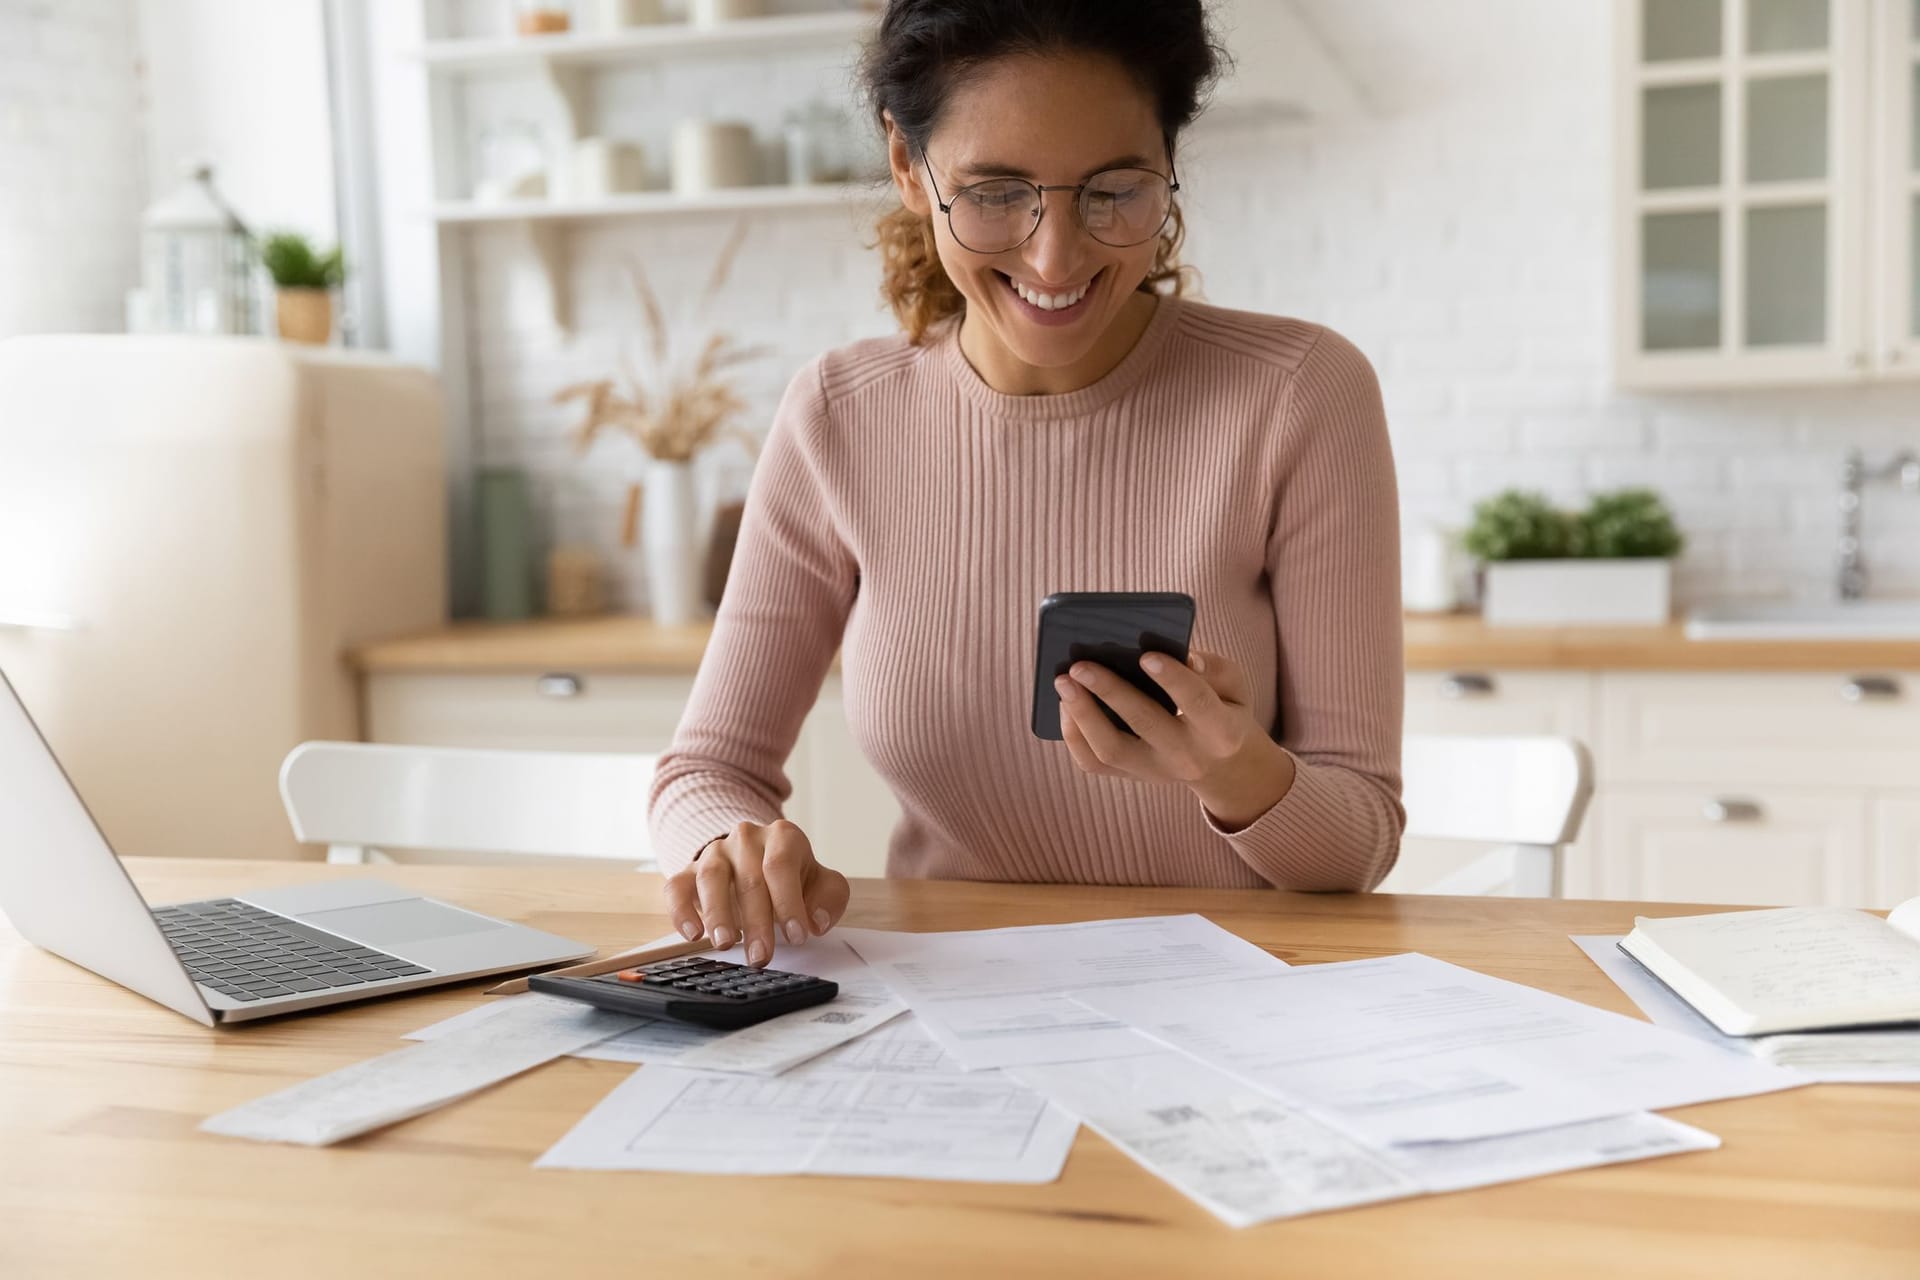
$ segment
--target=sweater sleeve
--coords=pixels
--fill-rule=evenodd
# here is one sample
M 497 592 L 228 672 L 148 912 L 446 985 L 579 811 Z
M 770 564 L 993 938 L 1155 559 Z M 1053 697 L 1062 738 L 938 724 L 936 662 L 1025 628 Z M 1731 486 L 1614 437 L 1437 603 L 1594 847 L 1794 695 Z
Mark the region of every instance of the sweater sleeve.
M 779 817 L 792 789 L 785 764 L 837 650 L 857 588 L 857 568 L 823 486 L 821 450 L 829 417 L 818 360 L 795 376 L 784 395 L 753 475 L 725 590 L 687 707 L 656 770 L 648 807 L 653 851 L 664 874 L 685 868 L 703 845 L 741 821 L 768 823 Z
M 1276 616 L 1279 661 L 1276 738 L 1295 760 L 1297 774 L 1289 792 L 1262 817 L 1232 833 L 1207 819 L 1250 867 L 1281 889 L 1370 891 L 1388 874 L 1396 859 L 1405 818 L 1399 795 L 1404 679 L 1396 481 L 1381 395 L 1374 371 L 1361 351 L 1339 335 L 1324 329 L 1297 372 L 1287 395 L 1278 439 L 1277 486 L 1265 556 Z

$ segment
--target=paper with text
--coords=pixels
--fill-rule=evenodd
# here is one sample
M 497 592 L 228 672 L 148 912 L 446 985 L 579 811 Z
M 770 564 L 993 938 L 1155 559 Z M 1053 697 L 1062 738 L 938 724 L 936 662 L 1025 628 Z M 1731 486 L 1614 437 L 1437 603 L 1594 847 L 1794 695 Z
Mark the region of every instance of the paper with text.
M 928 1032 L 967 1069 L 1095 1059 L 1153 1051 L 1155 1047 L 1117 1021 L 1066 998 L 1066 992 L 1125 988 L 1160 983 L 1285 972 L 1285 963 L 1197 914 L 963 932 L 901 933 L 846 928 L 837 932 L 917 1014 Z
M 1050 1182 L 1059 1176 L 1078 1124 L 1038 1094 L 998 1072 L 962 1072 L 908 1015 L 773 1079 L 651 1065 L 635 1072 L 537 1161 L 538 1167 L 750 1174 L 821 1174 L 1026 1183 Z
M 1795 1087 L 1802 1077 L 1752 1060 L 1743 1060 L 1668 1030 L 1415 953 L 1301 967 L 1262 978 L 1087 992 L 1075 997 L 1095 1009 L 1374 1143 L 1453 1141 L 1535 1130 L 1616 1115 Z
M 1010 1068 L 1006 1073 L 1036 1089 L 1220 1219 L 1233 1227 L 1428 1193 L 1456 1190 L 1568 1170 L 1719 1146 L 1717 1137 L 1664 1118 L 1642 1113 L 1522 1134 L 1460 1142 L 1369 1147 L 1317 1118 L 1180 1054 L 1171 1051 L 1099 1062 Z

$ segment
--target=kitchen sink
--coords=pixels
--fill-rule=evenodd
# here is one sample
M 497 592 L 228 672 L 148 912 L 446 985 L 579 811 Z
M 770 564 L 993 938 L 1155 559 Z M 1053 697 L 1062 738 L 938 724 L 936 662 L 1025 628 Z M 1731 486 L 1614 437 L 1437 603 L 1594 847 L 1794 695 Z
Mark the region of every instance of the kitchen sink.
M 1869 600 L 1865 601 L 1814 603 L 1729 601 L 1702 605 L 1689 611 L 1684 632 L 1689 639 L 1920 639 L 1920 600 Z

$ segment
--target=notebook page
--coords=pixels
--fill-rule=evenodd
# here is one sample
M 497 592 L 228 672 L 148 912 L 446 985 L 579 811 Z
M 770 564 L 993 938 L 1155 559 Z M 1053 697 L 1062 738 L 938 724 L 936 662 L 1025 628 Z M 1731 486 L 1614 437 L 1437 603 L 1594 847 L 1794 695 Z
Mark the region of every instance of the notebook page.
M 1887 923 L 1903 934 L 1920 942 L 1920 897 L 1915 897 L 1893 908 L 1887 919 Z
M 1742 1010 L 1762 1019 L 1819 1019 L 1841 1015 L 1895 1020 L 1920 1016 L 1920 941 L 1887 927 L 1878 917 L 1845 908 L 1785 908 L 1666 919 L 1637 918 L 1636 929 Z

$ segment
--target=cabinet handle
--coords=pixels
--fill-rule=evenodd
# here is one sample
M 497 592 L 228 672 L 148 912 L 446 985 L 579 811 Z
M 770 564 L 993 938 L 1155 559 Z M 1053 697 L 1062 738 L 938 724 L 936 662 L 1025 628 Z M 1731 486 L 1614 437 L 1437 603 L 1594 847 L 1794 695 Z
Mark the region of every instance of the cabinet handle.
M 1708 821 L 1716 823 L 1745 823 L 1761 821 L 1763 815 L 1762 806 L 1751 800 L 1723 797 L 1711 800 L 1704 806 L 1704 816 Z
M 1443 696 L 1452 699 L 1478 698 L 1492 696 L 1496 687 L 1492 676 L 1480 673 L 1452 673 L 1443 679 L 1440 689 Z
M 570 674 L 552 673 L 540 676 L 536 682 L 536 690 L 542 696 L 559 699 L 571 699 L 584 693 L 584 682 L 580 677 Z
M 1850 677 L 1842 686 L 1841 695 L 1846 701 L 1857 703 L 1872 701 L 1885 701 L 1898 699 L 1902 692 L 1900 683 L 1895 677 L 1880 675 Z

